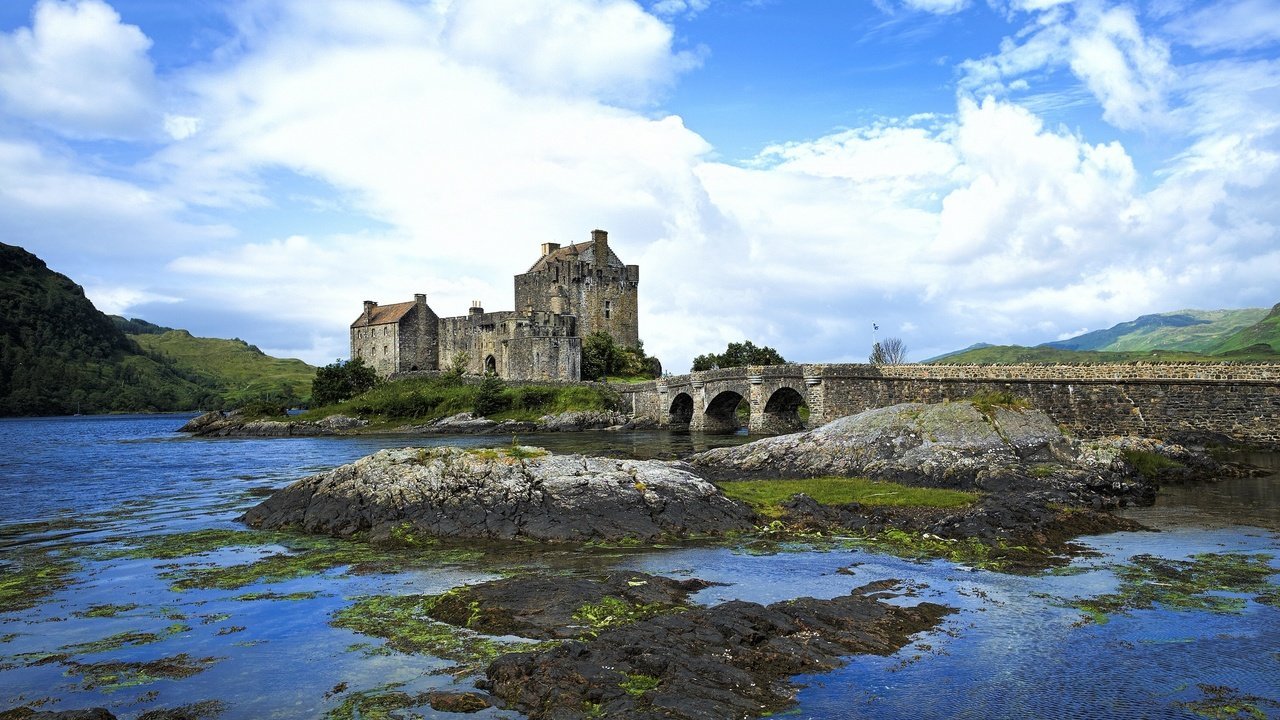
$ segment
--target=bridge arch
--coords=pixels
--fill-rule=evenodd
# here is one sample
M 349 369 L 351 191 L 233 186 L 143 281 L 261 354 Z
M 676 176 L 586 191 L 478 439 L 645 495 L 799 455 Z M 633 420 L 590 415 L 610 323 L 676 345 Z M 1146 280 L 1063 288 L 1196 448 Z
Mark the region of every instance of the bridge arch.
M 769 433 L 788 433 L 805 429 L 805 420 L 802 414 L 807 415 L 808 405 L 804 395 L 793 387 L 783 386 L 774 391 L 765 402 L 759 424 L 759 430 Z
M 713 433 L 729 433 L 736 432 L 742 424 L 739 420 L 737 414 L 739 406 L 745 399 L 743 394 L 733 390 L 723 390 L 717 394 L 708 402 L 704 415 L 703 431 Z
M 689 425 L 693 419 L 694 407 L 694 401 L 691 395 L 686 392 L 680 392 L 673 398 L 668 411 L 669 425 Z

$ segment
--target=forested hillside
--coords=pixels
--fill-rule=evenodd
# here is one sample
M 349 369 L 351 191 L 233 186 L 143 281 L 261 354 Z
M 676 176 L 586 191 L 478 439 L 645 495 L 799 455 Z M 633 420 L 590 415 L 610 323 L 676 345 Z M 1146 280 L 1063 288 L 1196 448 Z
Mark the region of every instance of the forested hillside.
M 85 297 L 82 288 L 63 275 L 50 271 L 42 260 L 19 247 L 0 243 L 0 415 L 32 415 L 151 410 L 181 410 L 221 406 L 221 395 L 216 384 L 148 355 Z

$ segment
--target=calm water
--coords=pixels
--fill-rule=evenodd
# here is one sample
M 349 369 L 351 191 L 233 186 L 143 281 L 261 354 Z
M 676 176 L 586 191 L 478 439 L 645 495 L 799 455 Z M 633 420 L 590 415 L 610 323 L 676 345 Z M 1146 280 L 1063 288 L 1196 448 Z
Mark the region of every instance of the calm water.
M 958 609 L 942 626 L 891 657 L 860 657 L 836 672 L 806 678 L 793 718 L 1196 718 L 1192 704 L 1214 696 L 1243 698 L 1267 717 L 1279 716 L 1280 668 L 1280 609 L 1239 593 L 1229 613 L 1155 606 L 1111 615 L 1105 624 L 1090 622 L 1068 602 L 1113 593 L 1120 585 L 1114 568 L 1138 554 L 1184 560 L 1200 553 L 1266 553 L 1261 562 L 1280 572 L 1280 483 L 1277 475 L 1163 492 L 1156 507 L 1130 513 L 1161 532 L 1121 533 L 1086 539 L 1098 554 L 1073 562 L 1072 572 L 1023 577 L 969 569 L 941 561 L 920 563 L 860 550 L 804 550 L 763 554 L 748 548 L 690 547 L 659 550 L 505 549 L 385 562 L 227 589 L 176 589 L 182 578 L 287 552 L 278 544 L 224 549 L 181 558 L 132 557 L 120 552 L 155 534 L 215 529 L 244 529 L 233 520 L 266 490 L 386 447 L 428 444 L 505 445 L 511 438 L 428 438 L 189 439 L 172 432 L 185 419 L 169 415 L 0 421 L 0 582 L 36 562 L 71 563 L 66 584 L 28 609 L 0 608 L 0 709 L 37 702 L 43 710 L 106 706 L 121 717 L 203 700 L 223 701 L 222 718 L 320 718 L 358 691 L 396 686 L 411 693 L 433 688 L 467 689 L 471 679 L 454 680 L 448 660 L 389 652 L 379 639 L 329 625 L 332 615 L 365 594 L 431 593 L 513 572 L 572 572 L 618 567 L 729 583 L 702 591 L 695 599 L 709 604 L 736 598 L 766 602 L 801 596 L 834 597 L 873 580 L 898 577 L 916 588 L 901 604 L 932 600 Z M 670 457 L 742 438 L 705 438 L 657 433 L 521 436 L 521 443 L 623 456 Z M 158 679 L 101 665 L 176 658 L 184 654 L 202 670 L 182 679 Z M 250 593 L 303 594 L 291 599 L 236 599 Z M 111 604 L 125 607 L 109 617 L 95 617 L 90 608 Z M 472 717 L 519 718 L 512 711 L 488 710 Z M 84 644 L 115 637 L 108 650 Z M 425 707 L 403 716 L 437 717 Z M 1254 460 L 1275 465 L 1275 455 Z

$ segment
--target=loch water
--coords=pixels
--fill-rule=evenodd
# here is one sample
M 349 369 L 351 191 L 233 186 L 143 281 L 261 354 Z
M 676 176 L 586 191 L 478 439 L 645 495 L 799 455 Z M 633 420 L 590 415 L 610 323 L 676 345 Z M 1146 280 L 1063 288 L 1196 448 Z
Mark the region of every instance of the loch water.
M 428 593 L 517 573 L 577 573 L 619 568 L 720 582 L 692 597 L 706 605 L 737 598 L 764 603 L 802 596 L 833 597 L 875 580 L 898 579 L 905 591 L 894 603 L 939 602 L 957 611 L 892 657 L 859 656 L 834 672 L 796 679 L 803 687 L 787 717 L 829 720 L 852 718 L 1171 718 L 1280 716 L 1280 456 L 1260 455 L 1250 459 L 1274 471 L 1268 476 L 1163 490 L 1155 506 L 1126 512 L 1155 531 L 1117 533 L 1081 539 L 1093 552 L 1062 568 L 1026 576 L 981 570 L 945 561 L 913 561 L 850 545 L 687 545 L 658 548 L 464 544 L 345 564 L 336 560 L 272 575 L 271 558 L 317 552 L 263 533 L 261 541 L 186 550 L 167 547 L 154 536 L 246 530 L 234 519 L 270 490 L 389 446 L 453 444 L 475 446 L 508 445 L 512 438 L 375 436 L 334 438 L 196 439 L 177 434 L 185 416 L 150 415 L 0 420 L 0 589 L 21 587 L 0 606 L 0 710 L 26 705 L 49 711 L 103 706 L 122 718 L 198 702 L 208 718 L 362 718 L 358 699 L 380 693 L 470 689 L 475 676 L 458 675 L 456 660 L 396 652 L 380 639 L 332 624 L 335 616 L 365 596 Z M 673 457 L 746 438 L 653 432 L 538 435 L 518 438 L 521 444 L 622 457 Z M 1216 582 L 1189 591 L 1159 568 L 1195 575 L 1209 561 L 1251 566 L 1256 585 L 1247 589 Z M 398 711 L 396 717 L 455 717 L 424 706 Z M 1084 611 L 1097 599 L 1129 598 L 1104 613 Z M 520 718 L 516 712 L 489 708 L 472 718 Z M 241 578 L 225 570 L 255 568 Z

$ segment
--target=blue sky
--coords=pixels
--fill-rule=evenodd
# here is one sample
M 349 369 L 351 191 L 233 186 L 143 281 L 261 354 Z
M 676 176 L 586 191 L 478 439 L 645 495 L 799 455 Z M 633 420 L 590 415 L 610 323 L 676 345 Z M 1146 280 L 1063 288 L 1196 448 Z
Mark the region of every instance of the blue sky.
M 347 355 L 346 327 L 367 298 L 391 303 L 425 291 L 437 313 L 460 315 L 474 298 L 492 310 L 512 308 L 511 277 L 534 262 L 540 242 L 577 242 L 603 227 L 623 260 L 641 265 L 641 336 L 671 371 L 684 372 L 693 356 L 745 338 L 776 347 L 789 359 L 812 362 L 865 360 L 874 321 L 920 359 L 979 341 L 1034 344 L 1168 309 L 1272 306 L 1280 296 L 1280 4 L 1272 0 L 1114 2 L 1110 0 L 878 0 L 861 2 L 682 0 L 423 0 L 163 2 L 159 0 L 43 0 L 0 4 L 0 235 L 80 282 L 100 309 L 213 336 L 243 338 L 271 353 L 321 363 Z

